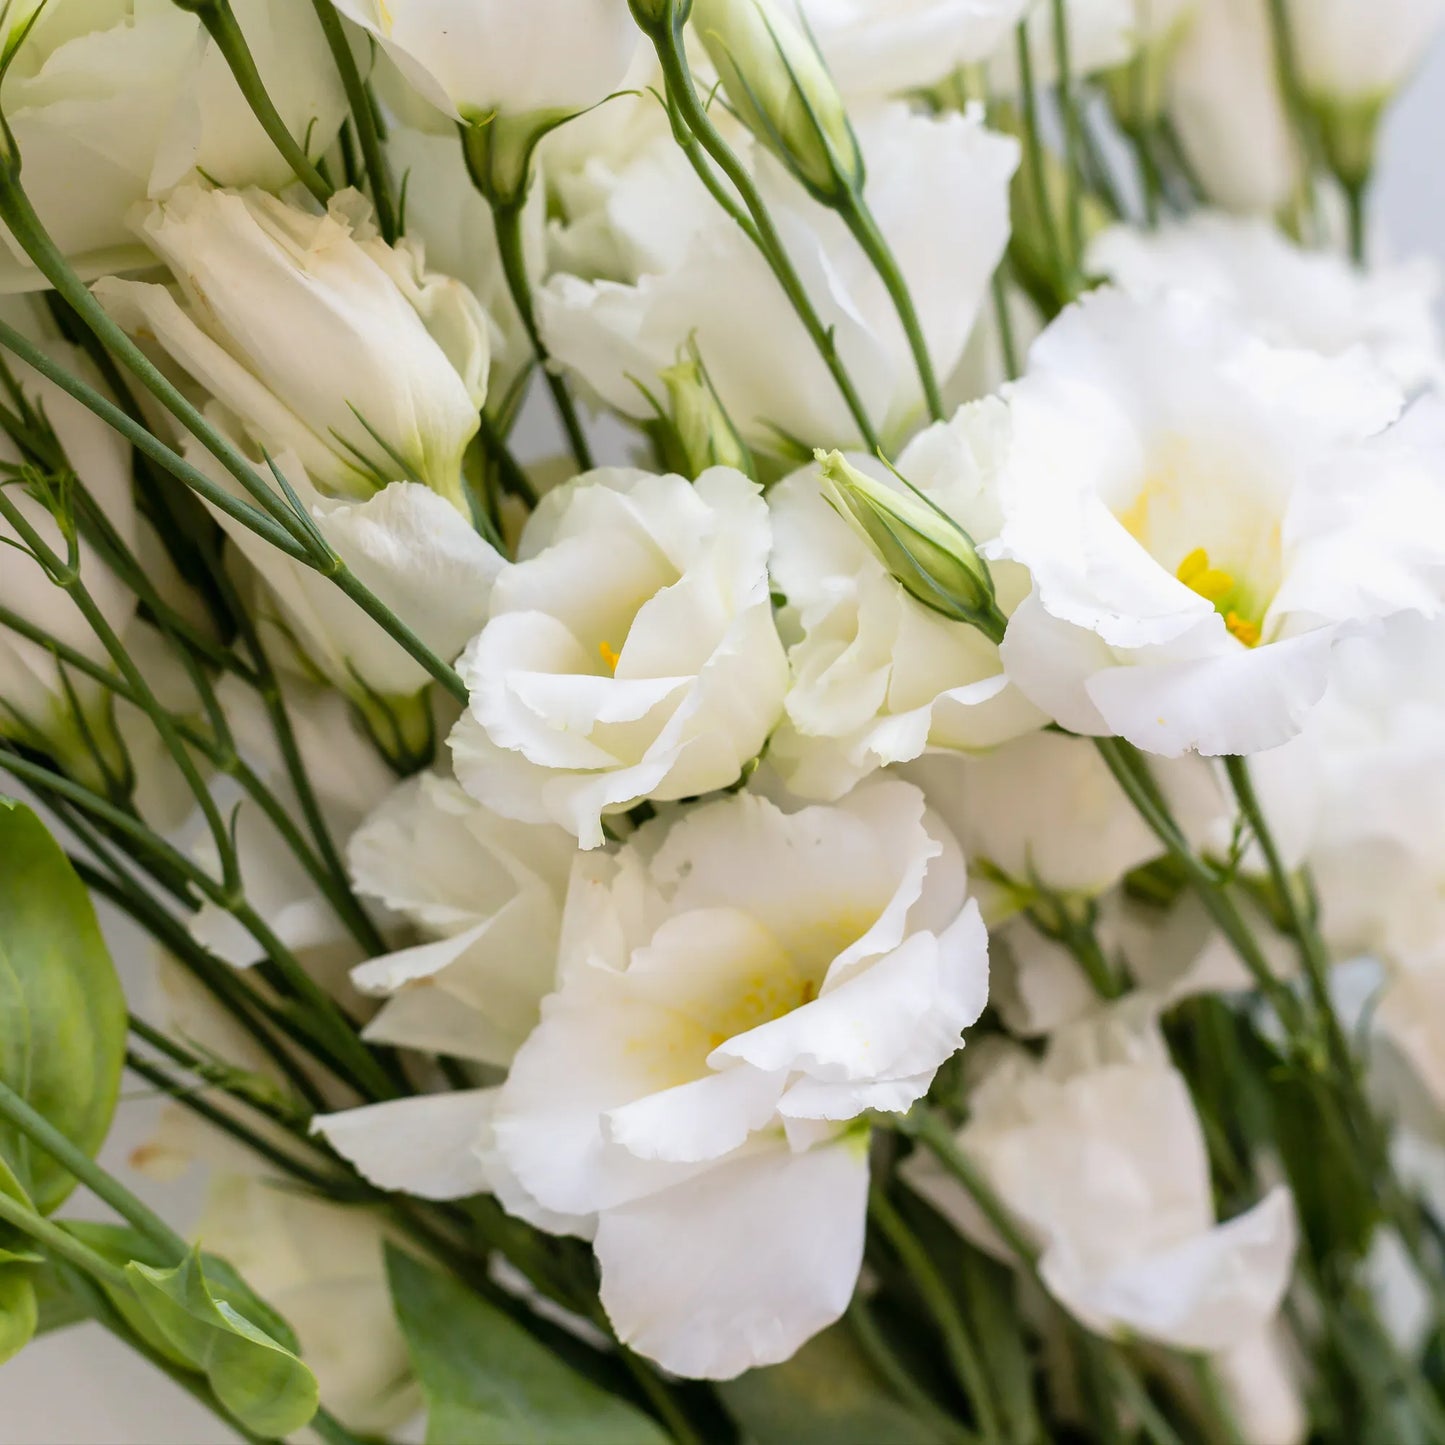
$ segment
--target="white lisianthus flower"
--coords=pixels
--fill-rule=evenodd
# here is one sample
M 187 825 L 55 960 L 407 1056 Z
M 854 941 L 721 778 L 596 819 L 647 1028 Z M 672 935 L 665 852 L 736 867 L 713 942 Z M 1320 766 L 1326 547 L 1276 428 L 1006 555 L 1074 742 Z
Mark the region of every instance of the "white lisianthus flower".
M 458 667 L 471 692 L 470 708 L 450 737 L 457 777 L 473 796 L 505 816 L 532 823 L 557 822 L 588 848 L 603 843 L 603 818 L 648 799 L 675 800 L 730 786 L 759 752 L 780 715 L 787 677 L 785 656 L 774 624 L 768 586 L 769 518 L 758 487 L 735 471 L 714 467 L 691 484 L 680 478 L 627 470 L 598 470 L 547 494 L 523 531 L 517 563 L 498 577 L 487 620 Z
M 177 287 L 104 278 L 93 293 L 121 325 L 153 340 L 222 404 L 254 443 L 272 455 L 294 450 L 317 488 L 332 495 L 364 498 L 399 478 L 424 483 L 466 511 L 460 472 L 463 452 L 478 428 L 478 410 L 487 395 L 488 324 L 475 298 L 461 283 L 425 270 L 421 256 L 406 240 L 390 247 L 375 233 L 365 201 L 355 192 L 341 193 L 322 217 L 257 191 L 233 192 L 186 187 L 139 217 L 136 228 L 174 275 Z
M 365 963 L 352 973 L 352 984 L 364 994 L 388 999 L 363 1032 L 372 1041 L 506 1065 L 537 1023 L 541 999 L 554 985 L 562 911 L 577 841 L 560 828 L 519 823 L 494 814 L 468 797 L 454 781 L 429 773 L 401 784 L 352 836 L 348 850 L 349 867 L 357 888 L 412 924 L 424 941 Z
M 52 650 L 0 626 L 0 735 L 47 751 L 75 775 L 104 790 L 95 749 L 120 777 L 124 771 L 111 730 L 109 697 L 101 685 L 59 664 Z M 74 399 L 18 361 L 10 361 L 29 405 L 42 411 L 70 467 L 128 547 L 136 548 L 140 532 L 132 493 L 130 451 L 121 437 Z M 110 665 L 109 655 L 81 611 L 31 555 L 7 521 L 0 519 L 0 605 L 94 662 Z M 0 480 L 8 500 L 50 549 L 65 559 L 68 545 L 46 504 L 12 481 L 28 459 L 8 434 L 0 430 Z M 136 597 L 83 537 L 80 542 L 80 577 L 110 627 L 123 637 L 136 613 Z M 45 340 L 44 347 L 57 360 L 94 387 L 101 383 L 82 354 L 59 340 Z
M 1002 486 L 1005 527 L 987 553 L 1027 565 L 1035 588 L 1015 612 L 1001 650 L 1008 673 L 1023 692 L 1071 731 L 1123 737 L 1149 752 L 1249 755 L 1289 741 L 1325 690 L 1336 643 L 1361 628 L 1413 611 L 1438 612 L 1445 547 L 1445 487 L 1438 455 L 1384 433 L 1401 408 L 1401 395 L 1357 355 L 1334 359 L 1270 346 L 1243 330 L 1214 303 L 1180 292 L 1146 305 L 1103 290 L 1067 311 L 1035 344 L 1027 377 L 1010 390 L 1014 443 Z
M 1013 28 L 1028 7 L 1031 0 L 789 0 L 814 38 L 840 91 L 848 100 L 886 97 L 925 89 L 949 78 L 959 68 L 985 61 L 1011 37 Z
M 375 37 L 416 93 L 444 114 L 472 122 L 484 121 L 496 112 L 509 117 L 548 112 L 576 113 L 596 104 L 621 86 L 642 40 L 625 0 L 402 0 L 335 0 L 337 10 Z
M 1294 199 L 1304 171 L 1298 145 L 1280 91 L 1266 0 L 1199 0 L 1196 14 L 1181 39 L 1165 80 L 1168 110 L 1190 164 L 1211 202 L 1233 211 L 1274 214 Z
M 550 353 L 612 407 L 641 420 L 653 415 L 638 381 L 651 388 L 692 338 L 729 418 L 749 444 L 765 452 L 786 451 L 786 439 L 845 447 L 859 440 L 859 430 L 814 346 L 760 253 L 703 188 L 666 130 L 615 174 L 590 170 L 592 208 L 571 208 L 559 258 L 571 270 L 554 276 L 537 293 L 539 319 Z M 992 273 L 1008 239 L 1008 183 L 1019 159 L 1016 142 L 986 130 L 975 114 L 926 117 L 899 104 L 853 118 L 868 170 L 867 199 L 913 293 L 936 374 L 949 376 L 962 357 Z M 921 388 L 903 329 L 881 283 L 838 217 L 812 201 L 771 155 L 755 153 L 757 178 L 794 264 L 886 446 L 900 442 L 924 410 Z
M 1189 1092 L 1144 1001 L 1130 1001 L 1058 1031 L 1041 1060 L 1012 1045 L 1000 1045 L 971 1097 L 970 1120 L 957 1136 L 957 1145 L 982 1173 L 1028 1237 L 1040 1247 L 1039 1274 L 1054 1297 L 1088 1328 L 1108 1335 L 1141 1337 L 1173 1348 L 1211 1354 L 1225 1351 L 1271 1323 L 1290 1280 L 1297 1237 L 1289 1190 L 1277 1187 L 1250 1210 L 1222 1224 L 1216 1223 L 1205 1138 Z M 911 1183 L 978 1244 L 1007 1256 L 1008 1250 L 952 1177 L 927 1155 L 915 1155 L 903 1168 Z
M 272 458 L 328 544 L 372 593 L 402 619 L 438 657 L 454 661 L 486 618 L 492 587 L 506 561 L 446 499 L 415 482 L 394 482 L 363 501 L 337 500 L 316 489 L 297 455 L 285 452 Z M 378 738 L 384 740 L 391 725 L 378 715 L 392 711 L 399 720 L 425 706 L 408 704 L 431 683 L 431 675 L 377 623 L 315 569 L 288 557 L 234 519 L 214 511 L 230 539 L 260 577 L 277 605 L 282 630 L 309 667 L 321 673 L 367 715 Z M 191 442 L 183 447 L 188 461 L 218 484 L 238 494 L 241 488 L 209 453 Z M 269 482 L 269 468 L 257 461 L 257 475 Z M 413 720 L 427 732 L 430 723 L 420 718 Z
M 868 1109 L 903 1110 L 919 1097 L 984 1005 L 987 989 L 986 939 L 956 846 L 910 786 L 890 781 L 863 785 L 841 804 L 788 814 L 750 794 L 720 799 L 644 826 L 619 852 L 582 859 L 569 903 L 558 991 L 543 1004 L 543 1021 L 519 1053 L 497 1103 L 494 1128 L 501 1158 L 536 1202 L 595 1231 L 603 1302 L 622 1341 L 681 1375 L 722 1378 L 781 1360 L 843 1312 L 861 1263 L 868 1172 L 865 1134 L 853 1122 Z
M 1428 47 L 1445 22 L 1445 0 L 1288 0 L 1296 59 L 1302 84 L 1308 97 L 1323 104 L 1381 105 L 1388 100 L 1421 62 Z
M 1439 383 L 1445 375 L 1445 359 L 1433 313 L 1440 281 L 1435 266 L 1423 257 L 1404 265 L 1360 269 L 1333 252 L 1300 249 L 1265 220 L 1203 211 L 1182 219 L 1168 219 L 1150 231 L 1119 224 L 1093 238 L 1084 263 L 1088 273 L 1103 276 L 1131 296 L 1147 302 L 1172 289 L 1187 289 L 1216 299 L 1236 311 L 1246 325 L 1274 344 L 1303 347 L 1334 357 L 1359 345 L 1406 392 Z
M 1045 717 L 1007 682 L 996 646 L 974 627 L 945 617 L 915 600 L 884 568 L 877 556 L 825 500 L 814 467 L 776 484 L 767 495 L 775 532 L 771 570 L 776 588 L 787 600 L 782 629 L 795 637 L 789 651 L 792 679 L 786 703 L 787 719 L 770 746 L 770 759 L 792 790 L 807 798 L 836 799 L 877 768 L 916 758 L 926 749 L 984 749 L 1041 726 Z M 898 459 L 899 473 L 958 523 L 975 542 L 993 539 L 1000 523 L 993 474 L 1007 447 L 1008 416 L 1002 404 L 993 399 L 962 410 L 950 423 L 934 425 L 914 440 Z M 994 578 L 1005 612 L 1025 596 L 1030 583 L 1023 569 L 1004 563 Z M 857 464 L 885 483 L 890 480 L 885 468 L 860 457 Z
M 49 0 L 5 75 L 0 101 L 24 165 L 24 185 L 46 229 L 83 278 L 147 263 L 147 254 L 126 224 L 132 206 L 203 175 L 222 185 L 279 189 L 293 180 L 291 169 L 264 132 L 198 17 L 173 5 L 137 0 Z M 316 159 L 332 144 L 347 109 L 343 87 L 312 9 L 286 0 L 233 0 L 233 10 L 270 98 L 292 135 Z M 3 226 L 5 249 L 0 291 L 40 289 L 48 285 Z M 15 35 L 39 6 L 29 0 L 7 8 L 3 31 Z

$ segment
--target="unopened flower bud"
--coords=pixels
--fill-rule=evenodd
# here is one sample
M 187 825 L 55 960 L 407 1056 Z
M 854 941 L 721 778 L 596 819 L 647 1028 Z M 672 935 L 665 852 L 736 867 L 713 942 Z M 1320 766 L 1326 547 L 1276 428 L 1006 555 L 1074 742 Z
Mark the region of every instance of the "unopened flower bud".
M 664 433 L 664 446 L 668 467 L 693 479 L 712 466 L 726 466 L 754 477 L 752 457 L 715 392 L 700 359 L 691 355 L 659 374 L 669 401 L 669 416 L 659 419 L 658 426 Z
M 773 0 L 695 0 L 692 19 L 720 77 L 729 102 L 749 129 L 784 161 L 802 183 L 826 201 L 863 184 L 863 163 L 841 96 L 815 46 Z
M 840 452 L 816 452 L 825 498 L 866 542 L 892 576 L 919 602 L 951 619 L 973 625 L 999 639 L 1004 623 L 996 604 L 991 576 L 968 534 L 944 512 L 916 491 L 878 481 L 847 462 Z

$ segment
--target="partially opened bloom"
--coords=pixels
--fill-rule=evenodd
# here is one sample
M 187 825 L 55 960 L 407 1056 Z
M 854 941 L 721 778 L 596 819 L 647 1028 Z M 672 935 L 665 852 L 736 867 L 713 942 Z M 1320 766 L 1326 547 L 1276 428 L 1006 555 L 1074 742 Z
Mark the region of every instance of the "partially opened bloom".
M 365 201 L 354 192 L 341 193 L 324 216 L 304 211 L 258 191 L 234 192 L 187 187 L 139 216 L 136 228 L 175 277 L 175 287 L 106 277 L 94 293 L 123 327 L 151 338 L 222 404 L 256 445 L 273 455 L 294 450 L 316 486 L 330 495 L 364 498 L 396 479 L 425 483 L 464 511 L 461 455 L 478 428 L 478 410 L 487 393 L 488 326 L 477 300 L 459 282 L 427 271 L 417 250 L 405 241 L 389 247 L 375 232 Z
M 531 1197 L 594 1234 L 604 1304 L 622 1340 L 680 1374 L 721 1378 L 783 1359 L 842 1312 L 852 1294 L 861 1259 L 867 1181 L 866 1134 L 852 1123 L 868 1109 L 903 1110 L 922 1094 L 983 1007 L 987 989 L 986 940 L 956 846 L 910 786 L 891 781 L 862 786 L 841 804 L 787 814 L 758 796 L 730 796 L 645 826 L 618 852 L 583 859 L 569 901 L 558 992 L 544 1003 L 541 1024 L 519 1053 L 497 1103 L 495 1125 L 499 1154 Z
M 1423 60 L 1428 48 L 1445 21 L 1445 4 L 1440 0 L 1288 0 L 1293 23 L 1291 28 L 1302 85 L 1310 99 L 1323 105 L 1342 104 L 1377 108 L 1383 105 Z
M 1167 108 L 1189 163 L 1210 201 L 1232 211 L 1274 214 L 1294 200 L 1303 175 L 1301 152 L 1281 94 L 1266 0 L 1200 0 L 1194 17 L 1181 40 L 1166 77 Z
M 1204 1135 L 1189 1092 L 1144 1001 L 1130 1001 L 1058 1031 L 1041 1060 L 1012 1045 L 1000 1046 L 971 1096 L 970 1119 L 956 1140 L 1040 1251 L 1039 1271 L 1050 1292 L 1088 1328 L 1119 1337 L 1136 1336 L 1175 1348 L 1204 1353 L 1223 1352 L 1271 1323 L 1290 1279 L 1297 1238 L 1289 1190 L 1275 1188 L 1249 1211 L 1217 1224 Z M 959 1185 L 934 1162 L 919 1155 L 904 1168 L 915 1186 L 981 1246 L 1009 1253 Z
M 376 38 L 417 94 L 442 113 L 476 123 L 496 114 L 520 116 L 538 112 L 574 113 L 595 105 L 621 86 L 642 39 L 625 0 L 418 0 L 335 0 L 337 9 Z
M 132 206 L 205 176 L 218 185 L 280 189 L 294 180 L 290 166 L 266 135 L 198 17 L 176 5 L 127 0 L 28 0 L 7 8 L 0 29 L 12 35 L 39 9 L 42 13 L 6 72 L 0 99 L 23 164 L 24 186 L 48 233 L 84 278 L 148 263 L 147 253 L 127 225 Z M 232 9 L 270 99 L 293 137 L 316 159 L 333 143 L 347 109 L 344 90 L 312 8 L 285 0 L 232 0 Z M 0 272 L 0 291 L 40 289 L 48 284 L 2 225 L 6 254 Z
M 420 483 L 397 481 L 363 500 L 338 500 L 317 489 L 296 454 L 284 451 L 272 459 L 326 542 L 370 591 L 417 634 L 432 651 L 448 662 L 454 661 L 485 620 L 493 585 L 506 562 L 450 502 Z M 283 634 L 305 665 L 324 676 L 363 712 L 378 739 L 424 753 L 431 725 L 423 693 L 432 677 L 398 642 L 321 573 L 281 552 L 240 523 L 217 512 L 228 536 L 265 584 Z M 236 493 L 240 487 L 209 453 L 188 442 L 186 457 L 218 484 Z M 270 482 L 269 469 L 259 459 L 255 464 L 259 479 Z
M 572 185 L 555 275 L 538 292 L 539 319 L 552 356 L 612 407 L 641 420 L 654 414 L 639 383 L 650 388 L 692 340 L 728 414 L 751 447 L 796 455 L 796 446 L 849 446 L 861 433 L 816 349 L 757 248 L 705 191 L 665 129 L 655 140 L 625 163 L 589 167 L 587 189 Z M 897 103 L 854 118 L 868 170 L 867 199 L 911 289 L 935 372 L 947 377 L 959 363 L 1008 234 L 1008 183 L 1019 157 L 1015 141 L 986 130 L 976 114 L 927 117 Z M 833 338 L 871 420 L 889 446 L 902 439 L 923 413 L 923 395 L 906 337 L 883 285 L 839 218 L 812 200 L 772 156 L 759 152 L 754 161 L 761 189 L 808 295 Z
M 1401 410 L 1401 395 L 1356 354 L 1334 359 L 1264 344 L 1214 303 L 1180 292 L 1146 305 L 1103 290 L 1066 312 L 1034 345 L 1027 376 L 1009 392 L 1014 437 L 1002 487 L 1004 526 L 992 553 L 1027 565 L 1035 588 L 1014 614 L 1002 650 L 1007 672 L 1023 692 L 1071 731 L 1118 736 L 1162 755 L 1253 753 L 1287 742 L 1325 691 L 1335 645 L 1363 627 L 1413 611 L 1438 612 L 1445 555 L 1445 476 L 1437 449 L 1386 430 Z
M 1037 728 L 1045 719 L 1008 681 L 996 645 L 974 626 L 942 616 L 911 596 L 825 499 L 812 467 L 773 486 L 768 497 L 775 535 L 771 568 L 775 587 L 787 601 L 782 626 L 789 638 L 792 678 L 787 699 L 787 719 L 771 745 L 770 758 L 793 790 L 807 797 L 835 799 L 876 768 L 918 757 L 925 749 L 983 749 Z M 928 428 L 899 456 L 899 472 L 979 543 L 995 537 L 999 523 L 993 475 L 1007 448 L 1007 414 L 997 400 L 962 409 L 951 422 Z M 1007 611 L 1026 594 L 1029 583 L 1025 570 L 1006 563 L 995 568 L 1000 605 Z M 858 459 L 884 485 L 901 486 L 878 464 Z
M 505 1066 L 537 1023 L 540 1000 L 554 985 L 562 912 L 577 841 L 556 825 L 531 825 L 500 817 L 468 797 L 454 781 L 429 772 L 400 785 L 351 837 L 347 855 L 356 888 L 413 925 L 421 941 L 370 961 L 353 971 L 352 983 L 360 992 L 388 1000 L 366 1026 L 365 1037 L 374 1041 Z
M 1440 276 L 1432 263 L 1421 256 L 1401 265 L 1358 267 L 1333 252 L 1300 248 L 1263 219 L 1204 210 L 1182 219 L 1167 219 L 1151 230 L 1118 225 L 1097 236 L 1089 247 L 1085 267 L 1143 302 L 1181 288 L 1214 298 L 1233 310 L 1247 327 L 1276 345 L 1304 347 L 1334 357 L 1360 346 L 1407 393 L 1445 379 L 1445 361 L 1434 311 Z
M 458 665 L 471 693 L 470 708 L 450 738 L 457 776 L 472 795 L 508 818 L 563 826 L 587 848 L 603 842 L 603 819 L 646 799 L 675 800 L 730 786 L 759 752 L 780 715 L 787 667 L 773 618 L 766 575 L 771 528 L 758 486 L 727 468 L 713 468 L 695 481 L 628 470 L 595 471 L 547 494 L 523 531 L 518 562 L 501 575 L 492 593 L 488 619 Z

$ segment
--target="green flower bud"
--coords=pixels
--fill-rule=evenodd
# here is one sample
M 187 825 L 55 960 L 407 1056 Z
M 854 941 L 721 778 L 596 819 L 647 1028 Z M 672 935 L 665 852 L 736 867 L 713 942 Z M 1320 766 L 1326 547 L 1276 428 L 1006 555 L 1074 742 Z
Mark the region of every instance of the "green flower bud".
M 770 147 L 806 187 L 825 201 L 863 185 L 863 161 L 840 95 L 815 45 L 772 0 L 695 0 L 692 19 L 719 73 L 729 103 L 752 132 Z
M 866 542 L 892 576 L 920 603 L 948 618 L 975 626 L 997 641 L 1001 640 L 1006 622 L 997 606 L 991 575 L 967 533 L 942 510 L 911 486 L 895 487 L 872 478 L 847 462 L 840 452 L 816 452 L 825 498 Z
M 712 466 L 729 466 L 751 477 L 754 473 L 752 457 L 715 392 L 700 359 L 693 354 L 659 374 L 668 396 L 670 416 L 659 419 L 658 427 L 664 434 L 664 451 L 670 468 L 693 479 Z

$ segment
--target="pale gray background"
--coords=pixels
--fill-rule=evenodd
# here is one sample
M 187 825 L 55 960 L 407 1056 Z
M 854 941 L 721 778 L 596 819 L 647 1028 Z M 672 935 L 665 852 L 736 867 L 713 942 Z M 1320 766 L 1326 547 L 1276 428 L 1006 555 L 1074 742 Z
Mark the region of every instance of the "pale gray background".
M 0 1445 L 231 1445 L 232 1438 L 211 1415 L 94 1326 L 79 1326 L 41 1340 L 0 1370 Z M 1386 139 L 1377 199 L 1384 237 L 1395 255 L 1426 251 L 1445 269 L 1445 162 L 1439 142 L 1445 125 L 1445 49 L 1439 49 L 1394 111 Z M 115 1131 L 103 1157 L 112 1168 L 123 1170 L 131 1149 L 146 1136 L 155 1106 L 147 1099 L 132 1096 L 123 1103 Z M 163 1206 L 180 1226 L 199 1205 L 199 1180 L 158 1188 L 126 1170 L 127 1182 L 152 1203 Z M 121 958 L 143 956 L 134 935 L 117 929 L 116 940 Z

